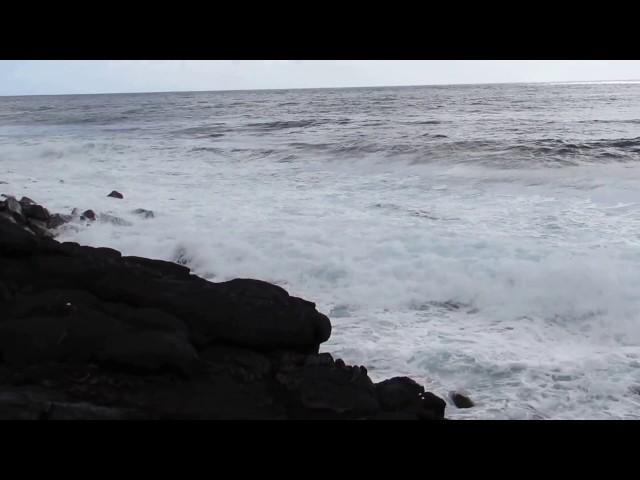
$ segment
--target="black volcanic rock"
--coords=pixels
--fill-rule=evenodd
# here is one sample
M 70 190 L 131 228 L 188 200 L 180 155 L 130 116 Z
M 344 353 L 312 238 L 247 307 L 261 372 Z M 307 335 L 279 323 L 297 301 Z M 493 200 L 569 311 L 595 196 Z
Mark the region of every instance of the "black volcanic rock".
M 152 331 L 144 331 L 140 332 L 128 332 L 117 335 L 110 336 L 100 353 L 100 362 L 121 367 L 125 369 L 156 371 L 164 369 L 174 369 L 178 371 L 187 370 L 192 362 L 196 360 L 198 356 L 196 351 L 186 338 L 180 335 L 176 335 L 172 332 Z
M 124 197 L 121 193 L 114 190 L 109 194 L 106 196 L 119 199 L 123 199 Z
M 53 237 L 53 234 L 49 231 L 47 223 L 43 221 L 31 218 L 26 221 L 29 229 L 39 236 L 44 236 Z
M 443 419 L 446 406 L 446 402 L 442 399 L 430 392 L 425 392 L 424 388 L 411 379 L 406 377 L 395 377 L 381 382 L 375 385 L 378 396 L 381 403 L 382 409 L 385 413 L 379 419 L 395 419 L 395 415 L 388 416 L 388 412 L 397 412 L 410 413 L 421 419 L 430 420 Z
M 23 217 L 23 212 L 22 205 L 13 197 L 10 196 L 5 199 L 4 206 L 8 212 L 14 215 L 14 217 Z
M 92 210 L 91 209 L 84 211 L 81 215 L 81 219 L 87 219 L 91 221 L 95 221 L 97 217 L 96 216 L 95 212 Z
M 466 408 L 471 408 L 475 405 L 473 401 L 467 396 L 458 392 L 451 392 L 450 397 L 452 401 L 457 408 L 465 409 Z
M 45 222 L 49 221 L 50 215 L 48 210 L 40 205 L 35 204 L 32 200 L 31 203 L 21 203 L 24 216 L 37 220 Z
M 5 206 L 0 217 L 0 418 L 67 419 L 443 419 L 445 402 L 408 378 L 401 377 L 374 384 L 363 366 L 350 366 L 326 353 L 318 353 L 320 345 L 332 334 L 329 318 L 317 311 L 314 303 L 289 295 L 284 289 L 263 281 L 242 278 L 214 284 L 192 274 L 187 267 L 164 261 L 123 255 L 114 249 L 82 246 L 71 242 L 60 243 L 44 235 L 25 231 L 27 222 L 39 230 L 47 225 L 32 217 L 20 224 Z
M 58 214 L 54 214 L 50 216 L 46 226 L 50 229 L 54 229 L 59 227 L 64 224 L 69 222 L 74 218 L 70 215 Z
M 424 392 L 424 388 L 411 379 L 404 377 L 394 377 L 394 378 L 383 381 L 375 385 L 383 409 L 389 411 L 397 410 L 415 404 L 420 401 L 420 397 Z

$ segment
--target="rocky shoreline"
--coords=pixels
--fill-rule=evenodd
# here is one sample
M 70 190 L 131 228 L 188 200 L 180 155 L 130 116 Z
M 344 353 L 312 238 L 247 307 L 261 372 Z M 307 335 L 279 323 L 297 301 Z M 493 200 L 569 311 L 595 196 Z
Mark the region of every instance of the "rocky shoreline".
M 262 281 L 242 278 L 214 284 L 191 273 L 187 267 L 169 262 L 129 256 L 109 248 L 95 248 L 54 240 L 54 229 L 76 216 L 93 222 L 96 213 L 52 214 L 29 198 L 0 197 L 0 419 L 409 419 L 444 420 L 446 402 L 407 377 L 397 377 L 374 384 L 364 366 L 350 366 L 326 353 L 319 353 L 319 347 L 331 334 L 331 321 L 306 300 L 290 296 L 283 288 Z

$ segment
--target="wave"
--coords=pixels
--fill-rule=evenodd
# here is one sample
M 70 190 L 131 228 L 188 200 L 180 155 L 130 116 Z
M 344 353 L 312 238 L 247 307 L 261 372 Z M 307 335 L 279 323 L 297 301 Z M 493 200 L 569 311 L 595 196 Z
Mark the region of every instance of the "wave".
M 266 130 L 270 131 L 287 129 L 304 128 L 329 124 L 333 124 L 344 125 L 352 122 L 351 120 L 346 118 L 339 119 L 313 119 L 293 120 L 283 121 L 285 120 L 249 123 L 245 126 L 261 130 Z

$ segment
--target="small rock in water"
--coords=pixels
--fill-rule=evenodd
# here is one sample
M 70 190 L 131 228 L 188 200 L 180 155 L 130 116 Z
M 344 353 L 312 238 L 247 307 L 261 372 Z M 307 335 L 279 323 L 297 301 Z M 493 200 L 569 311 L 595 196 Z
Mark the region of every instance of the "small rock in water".
M 24 196 L 20 199 L 19 203 L 24 206 L 25 205 L 35 205 L 33 204 L 37 203 L 28 197 Z
M 123 199 L 124 198 L 122 194 L 114 190 L 109 195 L 108 193 L 108 197 L 116 198 L 121 199 Z
M 470 408 L 475 405 L 473 401 L 467 396 L 457 392 L 451 392 L 450 397 L 452 401 L 457 408 Z
M 153 211 L 140 208 L 133 210 L 132 214 L 133 213 L 140 216 L 144 218 L 153 218 L 156 216 L 155 215 Z
M 95 221 L 96 219 L 96 215 L 94 211 L 92 210 L 87 210 L 81 214 L 81 219 L 88 219 L 92 221 Z

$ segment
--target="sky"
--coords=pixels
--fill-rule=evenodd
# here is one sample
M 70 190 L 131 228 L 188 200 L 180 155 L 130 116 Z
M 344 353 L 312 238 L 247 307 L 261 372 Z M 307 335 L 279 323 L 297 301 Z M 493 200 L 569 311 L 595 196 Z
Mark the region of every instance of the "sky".
M 188 91 L 378 86 L 487 83 L 588 81 L 613 80 L 640 80 L 640 61 L 572 60 L 435 60 L 415 61 L 299 60 L 287 61 L 251 60 L 233 61 L 199 60 L 171 61 L 143 60 L 0 60 L 0 95 L 35 95 L 58 94 Z

